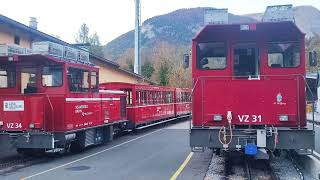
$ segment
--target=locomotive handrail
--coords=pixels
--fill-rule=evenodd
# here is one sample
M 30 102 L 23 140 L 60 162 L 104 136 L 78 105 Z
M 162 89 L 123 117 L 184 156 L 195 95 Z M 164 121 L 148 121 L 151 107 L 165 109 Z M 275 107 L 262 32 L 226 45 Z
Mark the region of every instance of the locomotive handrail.
M 54 128 L 54 108 L 50 98 L 48 95 L 49 94 L 45 94 L 47 98 L 50 105 L 50 106 L 52 113 L 52 121 L 51 119 L 52 125 L 52 131 L 53 133 L 55 129 Z M 45 122 L 44 125 L 45 127 Z
M 315 97 L 311 90 L 311 89 L 306 80 L 306 79 L 305 75 L 301 74 L 288 74 L 284 75 L 259 75 L 259 77 L 290 77 L 295 76 L 302 77 L 302 78 L 304 81 L 308 90 L 311 94 L 313 100 L 313 104 L 312 117 L 313 118 L 312 120 L 313 132 L 315 128 L 314 108 L 315 98 Z M 193 94 L 198 84 L 198 82 L 200 79 L 209 78 L 235 78 L 248 77 L 246 76 L 198 76 L 196 80 L 192 89 L 191 96 L 193 96 Z M 192 126 L 192 123 L 190 120 L 190 130 Z M 299 127 L 301 123 L 300 119 L 300 115 L 299 118 Z M 202 127 L 203 125 L 203 119 L 204 118 L 202 117 Z M 298 94 L 298 98 L 300 99 L 300 96 Z M 300 114 L 300 109 L 298 111 Z M 300 100 L 299 101 L 298 105 L 299 103 L 300 105 Z M 202 106 L 202 111 L 203 111 L 203 107 Z M 300 87 L 301 86 L 297 87 L 300 88 Z M 202 96 L 203 98 L 203 93 Z M 202 114 L 202 115 L 203 116 L 203 113 Z
M 312 104 L 312 121 L 313 131 L 315 131 L 315 114 L 314 110 L 315 108 L 314 106 L 316 99 L 313 93 L 312 92 L 312 91 L 309 85 L 306 80 L 305 76 L 303 76 L 303 78 L 307 87 L 307 88 L 310 93 L 312 97 L 312 101 L 313 99 Z

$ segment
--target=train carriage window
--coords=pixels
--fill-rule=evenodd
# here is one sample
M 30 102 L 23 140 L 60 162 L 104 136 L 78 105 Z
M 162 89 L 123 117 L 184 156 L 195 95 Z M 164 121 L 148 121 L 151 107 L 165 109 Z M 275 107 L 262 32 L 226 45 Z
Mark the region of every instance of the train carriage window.
M 212 70 L 218 70 L 225 69 L 226 67 L 226 56 L 227 52 L 225 43 L 218 42 L 214 42 L 212 43 L 199 43 L 197 47 L 197 66 L 199 69 Z
M 156 104 L 160 104 L 160 102 L 161 96 L 159 91 L 156 91 Z
M 167 93 L 166 91 L 166 99 L 165 103 L 172 103 L 172 92 L 168 91 Z
M 155 91 L 153 91 L 153 98 L 154 104 L 157 104 L 157 92 Z
M 98 73 L 94 71 L 92 72 L 91 73 L 91 88 L 93 92 L 98 92 L 98 80 L 99 82 L 98 77 Z
M 132 105 L 132 90 L 130 89 L 120 89 L 120 90 L 125 92 L 126 93 L 126 97 L 127 99 L 126 98 L 127 104 L 128 105 Z
M 62 76 L 63 72 L 62 70 L 62 66 L 46 66 L 42 68 L 42 86 L 47 87 L 55 87 L 62 86 L 63 79 Z
M 8 88 L 15 87 L 16 83 L 16 73 L 13 71 L 11 71 L 0 68 L 0 88 Z
M 147 104 L 152 104 L 152 95 L 151 91 L 147 91 Z
M 270 43 L 268 47 L 268 63 L 269 67 L 274 68 L 281 68 L 298 67 L 300 64 L 300 47 L 298 43 Z
M 181 102 L 185 102 L 185 93 L 183 91 L 181 94 Z
M 140 91 L 136 91 L 136 104 L 139 105 L 141 104 L 141 92 Z
M 147 104 L 147 96 L 146 93 L 147 95 L 146 91 L 142 91 L 142 103 L 143 105 Z
M 155 97 L 154 99 L 155 95 L 154 91 L 150 91 L 150 96 L 151 104 L 155 104 Z

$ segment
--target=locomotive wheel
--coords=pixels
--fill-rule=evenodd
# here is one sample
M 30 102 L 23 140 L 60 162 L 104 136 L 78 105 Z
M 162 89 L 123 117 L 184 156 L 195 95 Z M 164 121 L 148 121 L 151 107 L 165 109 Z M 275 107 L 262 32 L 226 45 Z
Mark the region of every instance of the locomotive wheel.
M 219 148 L 215 149 L 215 154 L 218 156 L 222 155 L 221 154 L 221 150 L 222 149 Z
M 274 156 L 279 157 L 282 155 L 282 151 L 279 149 L 277 149 L 273 152 Z
M 75 141 L 71 142 L 70 148 L 70 152 L 75 153 L 80 153 L 81 152 L 85 149 L 83 145 L 78 141 Z

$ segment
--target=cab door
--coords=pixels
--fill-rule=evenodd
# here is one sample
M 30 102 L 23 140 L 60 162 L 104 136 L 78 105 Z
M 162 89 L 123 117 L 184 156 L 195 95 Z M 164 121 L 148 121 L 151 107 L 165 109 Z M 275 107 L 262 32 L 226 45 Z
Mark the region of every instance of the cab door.
M 259 49 L 255 43 L 238 43 L 233 46 L 233 75 L 237 78 L 246 79 L 250 80 L 259 78 L 260 74 L 260 60 Z

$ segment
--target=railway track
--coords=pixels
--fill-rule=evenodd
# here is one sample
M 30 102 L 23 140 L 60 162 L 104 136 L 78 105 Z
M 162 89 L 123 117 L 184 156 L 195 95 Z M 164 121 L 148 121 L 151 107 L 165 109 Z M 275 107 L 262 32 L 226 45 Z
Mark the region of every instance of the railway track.
M 267 160 L 257 160 L 253 159 L 245 158 L 244 163 L 245 172 L 246 176 L 246 179 L 251 180 L 278 180 L 281 178 L 278 178 L 274 172 L 273 168 L 271 166 L 269 161 Z
M 280 157 L 275 157 L 270 160 L 257 160 L 253 158 L 243 156 L 243 154 L 238 152 L 234 152 L 221 156 L 213 155 L 212 161 L 208 171 L 206 175 L 205 180 L 241 180 L 304 180 L 303 175 L 297 169 L 295 164 L 291 161 L 289 157 L 285 155 Z
M 213 155 L 211 163 L 206 175 L 205 180 L 214 180 L 218 179 L 221 180 L 262 180 L 304 180 L 304 176 L 298 168 L 297 164 L 293 162 L 289 155 L 291 154 L 282 153 L 284 154 L 279 157 L 272 157 L 271 160 L 257 160 L 253 158 L 244 156 L 241 152 L 233 152 L 232 153 L 228 153 L 223 156 Z
M 279 180 L 270 165 L 269 161 L 265 160 L 254 160 L 256 159 L 240 156 L 236 156 L 230 155 L 226 157 L 225 158 L 225 170 L 224 179 L 233 179 L 254 180 Z

